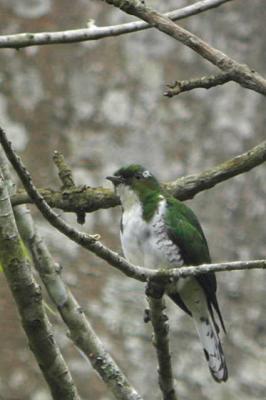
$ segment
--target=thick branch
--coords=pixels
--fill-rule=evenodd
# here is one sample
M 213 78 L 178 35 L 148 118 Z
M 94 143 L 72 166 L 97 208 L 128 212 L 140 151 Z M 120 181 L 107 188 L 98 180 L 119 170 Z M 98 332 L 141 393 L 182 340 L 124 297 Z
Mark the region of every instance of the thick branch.
M 265 141 L 246 152 L 222 163 L 199 174 L 191 175 L 185 177 L 179 178 L 175 181 L 163 184 L 165 190 L 180 200 L 185 200 L 193 198 L 199 192 L 209 189 L 226 180 L 248 171 L 258 166 L 266 161 L 266 141 Z M 104 209 L 117 206 L 121 203 L 118 198 L 111 190 L 103 188 L 92 188 L 84 186 L 76 189 L 60 192 L 56 192 L 49 189 L 39 189 L 38 191 L 49 205 L 67 212 L 77 212 L 79 211 L 92 212 L 99 209 Z M 33 201 L 26 192 L 18 192 L 11 198 L 13 206 L 26 203 L 30 203 Z
M 113 26 L 101 27 L 97 27 L 92 24 L 92 26 L 86 29 L 81 29 L 53 32 L 31 33 L 24 33 L 0 36 L 0 48 L 13 48 L 18 49 L 24 47 L 63 43 L 71 43 L 94 40 L 130 33 L 147 29 L 153 27 L 142 21 L 137 21 Z M 179 20 L 183 18 L 198 14 L 209 9 L 217 7 L 231 0 L 203 0 L 181 9 L 166 13 L 165 15 L 172 20 Z
M 217 86 L 222 85 L 230 81 L 232 81 L 232 77 L 230 72 L 225 72 L 218 74 L 189 80 L 177 81 L 171 84 L 167 85 L 168 89 L 164 92 L 164 96 L 168 97 L 172 97 L 184 92 L 199 88 L 209 89 Z
M 45 188 L 38 189 L 39 192 L 51 207 L 60 209 L 66 212 L 76 212 L 80 211 L 89 212 L 93 212 L 99 209 L 104 209 L 114 207 L 120 204 L 119 198 L 109 189 L 100 187 L 96 188 L 82 186 L 80 187 L 76 187 L 70 190 L 56 191 L 52 189 Z M 14 206 L 27 203 L 32 203 L 32 200 L 24 190 L 19 190 L 12 198 L 12 205 Z
M 219 50 L 211 46 L 194 34 L 181 27 L 173 22 L 167 17 L 153 9 L 144 5 L 142 1 L 138 0 L 102 0 L 117 7 L 129 14 L 137 17 L 145 21 L 154 27 L 177 40 L 189 47 L 201 56 L 219 68 L 224 72 L 230 72 L 232 75 L 232 80 L 249 89 L 265 95 L 266 93 L 266 80 L 260 75 L 246 65 L 239 63 Z
M 16 302 L 21 319 L 22 324 L 28 339 L 30 348 L 33 352 L 52 393 L 53 399 L 58 400 L 79 400 L 78 394 L 69 371 L 60 351 L 54 339 L 51 327 L 43 307 L 41 289 L 34 279 L 29 261 L 26 256 L 22 242 L 18 234 L 6 186 L 1 176 L 0 183 L 0 202 L 1 206 L 0 215 L 0 261 L 11 291 Z

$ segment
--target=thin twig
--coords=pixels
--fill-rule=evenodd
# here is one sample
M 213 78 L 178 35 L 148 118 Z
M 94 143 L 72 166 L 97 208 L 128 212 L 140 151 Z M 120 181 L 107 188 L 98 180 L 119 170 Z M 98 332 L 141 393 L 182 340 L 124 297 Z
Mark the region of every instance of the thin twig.
M 172 97 L 184 92 L 199 88 L 209 89 L 226 83 L 232 81 L 232 77 L 230 72 L 225 72 L 220 74 L 187 80 L 179 81 L 175 81 L 174 83 L 166 85 L 168 89 L 164 92 L 164 96 L 168 97 Z
M 266 161 L 266 141 L 256 146 L 244 153 L 226 161 L 199 174 L 185 176 L 174 181 L 162 184 L 165 190 L 178 199 L 183 200 L 191 199 L 197 194 L 229 179 L 246 172 L 258 166 Z M 56 208 L 61 209 L 66 212 L 77 212 L 80 210 L 87 212 L 92 212 L 99 209 L 104 209 L 116 206 L 120 204 L 119 198 L 111 190 L 104 188 L 83 187 L 65 192 L 58 192 L 48 189 L 38 189 L 38 191 L 49 205 Z M 26 192 L 18 192 L 11 199 L 13 206 L 26 203 L 30 203 L 33 201 Z
M 30 46 L 36 46 L 63 43 L 71 43 L 94 40 L 126 34 L 152 28 L 149 24 L 141 21 L 137 21 L 113 26 L 101 27 L 96 27 L 91 22 L 91 26 L 85 29 L 79 29 L 63 31 L 53 32 L 29 33 L 23 33 L 8 35 L 4 35 L 0 36 L 0 48 L 13 48 L 17 49 Z M 202 0 L 194 4 L 165 14 L 168 17 L 172 20 L 179 20 L 205 11 L 219 6 L 231 0 Z
M 138 0 L 101 0 L 116 7 L 131 15 L 133 15 L 145 21 L 154 27 L 177 40 L 186 46 L 189 47 L 201 56 L 219 68 L 224 72 L 230 72 L 232 75 L 232 79 L 244 87 L 262 94 L 266 95 L 266 80 L 254 70 L 243 64 L 242 65 L 219 50 L 211 46 L 199 37 L 176 24 L 167 17 L 153 9 L 144 5 L 142 1 Z
M 266 260 L 254 260 L 250 261 L 236 261 L 220 263 L 204 264 L 197 266 L 190 266 L 160 271 L 148 270 L 149 279 L 160 282 L 160 284 L 164 283 L 171 283 L 178 280 L 180 278 L 185 278 L 191 276 L 196 276 L 202 274 L 206 274 L 212 272 L 222 272 L 247 270 L 258 269 L 266 269 Z
M 58 151 L 54 151 L 53 160 L 58 170 L 59 177 L 63 184 L 62 191 L 64 196 L 67 193 L 72 193 L 75 189 L 76 187 L 71 168 L 69 166 L 66 162 L 64 158 L 63 154 Z M 77 212 L 77 221 L 80 225 L 85 223 L 86 215 L 85 211 L 80 208 Z
M 63 186 L 63 190 L 72 188 L 76 185 L 75 184 L 73 176 L 71 169 L 67 164 L 62 153 L 58 151 L 54 151 L 53 158 L 53 160 L 58 170 L 58 174 L 60 179 L 62 182 Z

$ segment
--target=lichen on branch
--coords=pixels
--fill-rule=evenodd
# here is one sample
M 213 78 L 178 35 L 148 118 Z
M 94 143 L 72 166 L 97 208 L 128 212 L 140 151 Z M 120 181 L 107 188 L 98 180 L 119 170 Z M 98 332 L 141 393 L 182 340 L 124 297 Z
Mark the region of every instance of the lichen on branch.
M 54 339 L 51 327 L 43 306 L 41 288 L 35 281 L 28 256 L 22 241 L 18 233 L 7 189 L 3 178 L 1 176 L 0 181 L 0 262 L 18 309 L 23 327 L 28 339 L 30 347 L 38 363 L 47 382 L 54 400 L 78 400 L 80 399 L 70 373 L 61 353 Z
M 246 152 L 198 174 L 178 178 L 174 181 L 170 182 L 162 183 L 164 189 L 179 200 L 185 200 L 193 198 L 195 195 L 201 192 L 238 175 L 246 172 L 260 165 L 266 161 L 266 140 Z M 77 212 L 81 211 L 88 212 L 114 207 L 120 204 L 119 198 L 110 190 L 102 187 L 94 188 L 83 186 L 61 191 L 56 191 L 49 189 L 38 189 L 38 191 L 43 197 L 50 207 L 61 209 L 66 212 Z M 19 191 L 11 198 L 13 206 L 26 203 L 33 203 L 26 191 Z

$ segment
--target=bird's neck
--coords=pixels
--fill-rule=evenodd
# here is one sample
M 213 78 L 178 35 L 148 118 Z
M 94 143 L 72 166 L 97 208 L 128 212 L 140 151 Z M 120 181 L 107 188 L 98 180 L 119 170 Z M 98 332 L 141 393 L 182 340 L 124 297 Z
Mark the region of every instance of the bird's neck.
M 137 191 L 137 192 L 126 186 L 118 185 L 120 186 L 117 191 L 121 201 L 124 212 L 129 212 L 135 207 L 140 206 L 142 210 L 142 216 L 145 221 L 148 222 L 151 220 L 158 208 L 160 201 L 163 200 L 163 196 L 157 191 L 147 190 Z

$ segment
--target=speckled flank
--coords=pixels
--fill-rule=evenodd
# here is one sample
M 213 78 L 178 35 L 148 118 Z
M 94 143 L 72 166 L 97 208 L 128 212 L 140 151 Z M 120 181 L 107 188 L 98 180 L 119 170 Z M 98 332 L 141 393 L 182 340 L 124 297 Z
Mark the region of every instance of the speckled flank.
M 154 240 L 154 246 L 161 255 L 165 260 L 165 265 L 159 265 L 166 267 L 178 267 L 184 264 L 179 247 L 173 243 L 173 241 L 169 239 L 164 221 L 162 218 L 162 214 L 164 213 L 166 206 L 166 200 L 162 199 L 157 212 L 154 217 L 152 221 L 152 235 L 154 235 L 153 242 Z

